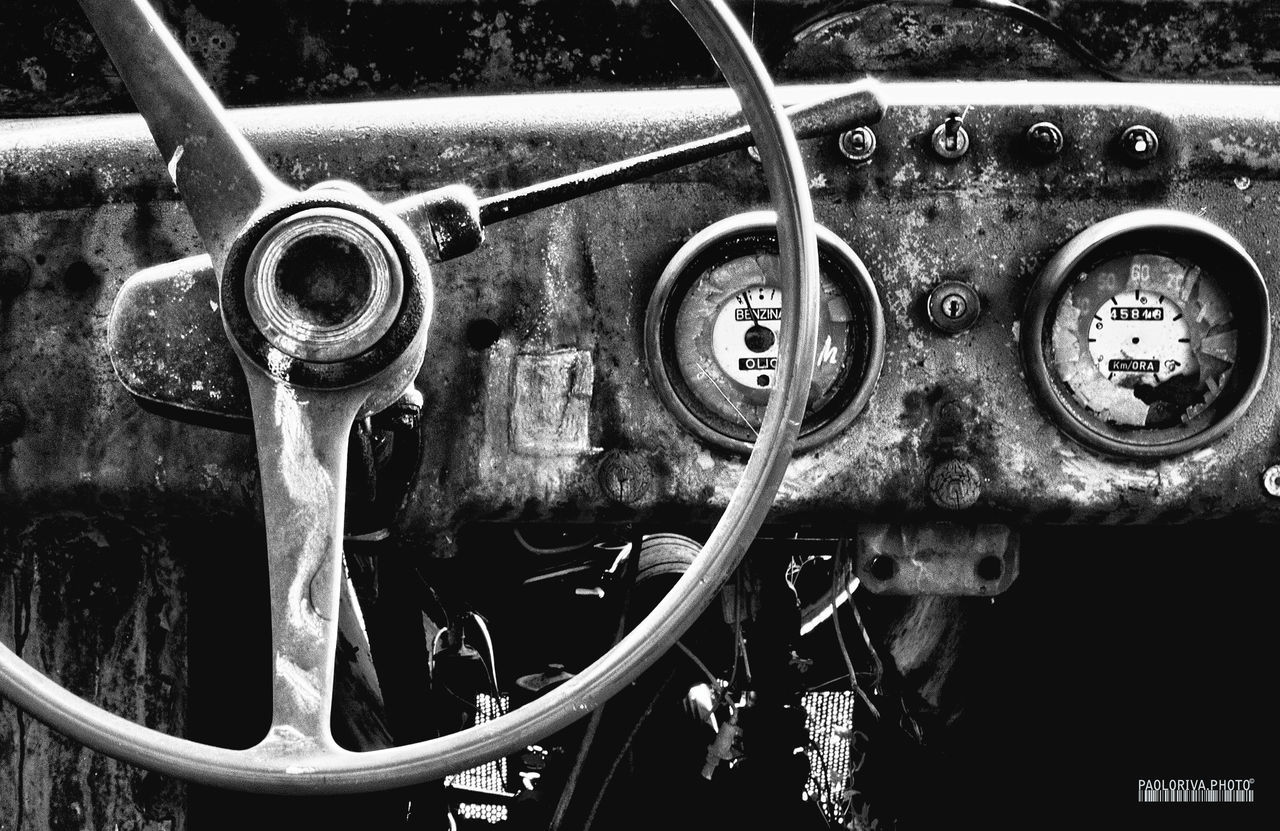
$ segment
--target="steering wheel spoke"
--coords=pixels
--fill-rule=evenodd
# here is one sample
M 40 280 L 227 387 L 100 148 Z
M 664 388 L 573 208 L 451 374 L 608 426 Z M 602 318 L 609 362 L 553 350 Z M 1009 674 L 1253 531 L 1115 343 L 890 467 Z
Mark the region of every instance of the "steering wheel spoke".
M 369 394 L 363 387 L 334 390 L 307 389 L 281 382 L 245 359 L 244 366 L 254 418 L 265 524 L 270 587 L 273 658 L 272 727 L 263 745 L 284 752 L 291 748 L 325 751 L 335 749 L 330 730 L 342 571 L 342 547 L 347 447 L 351 426 Z
M 229 122 L 226 111 L 147 0 L 81 0 L 82 6 L 146 122 L 219 274 L 231 242 L 247 221 L 265 205 L 288 198 L 294 191 L 273 175 L 245 139 Z

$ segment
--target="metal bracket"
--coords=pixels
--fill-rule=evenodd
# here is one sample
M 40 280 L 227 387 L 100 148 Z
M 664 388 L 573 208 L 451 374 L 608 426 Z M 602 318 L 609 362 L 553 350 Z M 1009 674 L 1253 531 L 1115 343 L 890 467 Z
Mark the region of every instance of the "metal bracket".
M 952 523 L 933 523 L 907 526 L 873 524 L 860 526 L 857 535 L 857 575 L 867 589 L 876 594 L 993 596 L 1004 592 L 1017 577 L 1019 565 L 1019 537 L 1011 528 L 995 524 L 968 526 Z

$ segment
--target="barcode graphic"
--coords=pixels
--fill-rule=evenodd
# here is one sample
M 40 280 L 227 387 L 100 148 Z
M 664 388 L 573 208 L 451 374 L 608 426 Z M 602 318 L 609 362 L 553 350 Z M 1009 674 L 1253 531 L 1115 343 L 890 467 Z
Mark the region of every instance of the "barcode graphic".
M 1138 802 L 1254 802 L 1254 792 L 1250 790 L 1206 789 L 1185 790 L 1163 789 L 1138 789 Z

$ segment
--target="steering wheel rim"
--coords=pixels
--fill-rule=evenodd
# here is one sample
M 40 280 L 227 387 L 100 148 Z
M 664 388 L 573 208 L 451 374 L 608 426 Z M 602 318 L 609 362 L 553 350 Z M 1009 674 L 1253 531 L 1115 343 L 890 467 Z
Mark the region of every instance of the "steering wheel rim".
M 533 702 L 494 720 L 431 740 L 388 749 L 356 752 L 320 743 L 270 741 L 246 750 L 228 750 L 165 734 L 107 712 L 56 684 L 0 644 L 0 692 L 38 719 L 79 742 L 124 761 L 193 781 L 242 790 L 287 794 L 346 793 L 387 789 L 432 779 L 504 756 L 572 723 L 615 694 L 661 657 L 706 608 L 741 560 L 764 519 L 784 475 L 804 415 L 817 340 L 818 264 L 814 218 L 795 136 L 773 95 L 771 82 L 745 33 L 721 0 L 672 0 L 707 47 L 738 97 L 762 159 L 765 176 L 777 211 L 783 290 L 800 301 L 786 305 L 781 333 L 777 382 L 744 474 L 700 556 L 649 616 L 615 646 L 571 680 Z M 163 23 L 144 2 L 138 7 L 150 15 L 163 38 Z M 282 381 L 272 380 L 271 393 L 292 388 Z M 218 262 L 226 253 L 206 237 Z M 242 356 L 251 387 L 255 384 L 247 359 Z M 341 511 L 334 521 L 341 541 Z M 169 161 L 171 173 L 177 168 L 178 156 Z M 425 322 L 417 339 L 426 342 Z M 336 420 L 346 416 L 335 404 Z

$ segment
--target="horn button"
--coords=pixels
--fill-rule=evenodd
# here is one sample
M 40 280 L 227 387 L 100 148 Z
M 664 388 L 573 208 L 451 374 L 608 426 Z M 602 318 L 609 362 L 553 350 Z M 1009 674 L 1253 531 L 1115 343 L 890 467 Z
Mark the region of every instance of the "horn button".
M 388 237 L 368 219 L 356 213 L 336 207 L 318 207 L 293 214 L 269 230 L 255 246 L 249 258 L 244 291 L 250 318 L 272 346 L 295 358 L 312 362 L 331 363 L 351 359 L 367 351 L 391 329 L 400 309 L 404 291 L 404 280 L 398 257 Z

